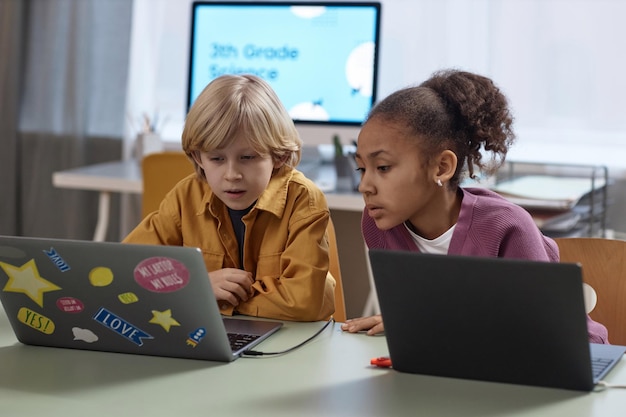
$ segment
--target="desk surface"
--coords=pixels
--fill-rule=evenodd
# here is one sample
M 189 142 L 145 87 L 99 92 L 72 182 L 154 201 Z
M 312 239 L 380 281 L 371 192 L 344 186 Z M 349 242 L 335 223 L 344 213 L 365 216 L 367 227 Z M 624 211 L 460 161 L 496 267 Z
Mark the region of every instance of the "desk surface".
M 133 159 L 129 160 L 108 162 L 61 171 L 53 173 L 52 181 L 54 186 L 61 188 L 129 193 L 134 193 L 138 194 L 142 192 L 142 184 L 141 167 L 139 161 Z M 325 192 L 329 207 L 333 209 L 356 211 L 362 211 L 364 206 L 363 199 L 358 192 L 341 193 L 332 191 L 335 181 L 334 165 L 328 164 L 315 164 L 303 162 L 299 168 L 310 178 L 318 183 Z
M 386 340 L 382 337 L 342 333 L 338 324 L 326 329 L 318 338 L 298 350 L 279 357 L 243 358 L 227 364 L 191 360 L 27 346 L 16 341 L 4 313 L 0 310 L 0 414 L 7 417 L 60 416 L 64 417 L 85 416 L 224 416 L 242 412 L 254 416 L 450 416 L 620 416 L 626 409 L 626 390 L 615 389 L 594 393 L 590 393 L 404 374 L 388 369 L 379 369 L 368 366 L 370 358 L 387 353 Z M 294 345 L 315 332 L 324 323 L 286 323 L 284 328 L 257 348 L 262 351 L 278 350 Z M 613 383 L 626 383 L 626 359 L 606 379 Z
M 136 160 L 129 160 L 125 161 L 116 161 L 97 164 L 55 172 L 53 173 L 52 180 L 54 186 L 62 188 L 68 188 L 86 190 L 137 193 L 142 193 L 142 185 L 141 168 L 140 163 Z

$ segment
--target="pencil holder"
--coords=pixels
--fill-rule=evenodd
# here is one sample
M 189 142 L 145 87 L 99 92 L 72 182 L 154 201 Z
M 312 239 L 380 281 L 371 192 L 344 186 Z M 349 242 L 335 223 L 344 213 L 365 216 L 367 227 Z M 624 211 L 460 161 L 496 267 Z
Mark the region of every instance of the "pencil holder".
M 137 159 L 141 159 L 145 156 L 152 153 L 162 152 L 164 149 L 164 145 L 162 140 L 159 134 L 154 132 L 146 132 L 144 133 L 139 133 L 136 138 L 135 145 L 135 151 Z

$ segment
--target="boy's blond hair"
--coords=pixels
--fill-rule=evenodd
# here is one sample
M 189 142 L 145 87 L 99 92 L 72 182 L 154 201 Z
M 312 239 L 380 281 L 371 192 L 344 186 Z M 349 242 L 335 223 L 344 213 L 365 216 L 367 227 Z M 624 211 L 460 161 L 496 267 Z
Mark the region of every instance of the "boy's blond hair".
M 235 135 L 244 134 L 255 151 L 261 155 L 270 157 L 276 162 L 282 161 L 285 165 L 294 167 L 300 162 L 302 142 L 291 118 L 276 94 L 267 82 L 255 75 L 224 75 L 215 79 L 205 87 L 193 104 L 187 115 L 182 136 L 182 148 L 194 164 L 196 172 L 200 178 L 205 179 L 203 169 L 193 160 L 193 153 L 206 152 L 225 147 L 232 141 Z

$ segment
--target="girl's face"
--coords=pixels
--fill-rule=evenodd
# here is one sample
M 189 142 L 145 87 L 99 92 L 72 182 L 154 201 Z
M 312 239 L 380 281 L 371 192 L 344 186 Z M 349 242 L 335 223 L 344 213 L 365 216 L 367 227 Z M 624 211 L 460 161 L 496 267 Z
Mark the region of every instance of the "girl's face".
M 260 156 L 249 144 L 244 135 L 237 135 L 234 140 L 228 146 L 208 152 L 200 152 L 195 161 L 203 168 L 206 180 L 216 196 L 230 208 L 236 210 L 246 209 L 256 201 L 267 187 L 274 169 L 280 167 L 281 163 L 275 163 L 270 156 Z
M 361 175 L 359 191 L 363 196 L 366 205 L 365 209 L 375 222 L 378 228 L 384 230 L 390 229 L 408 220 L 418 232 L 424 230 L 421 226 L 441 217 L 442 204 L 437 200 L 443 189 L 436 184 L 437 167 L 426 167 L 425 157 L 417 144 L 418 139 L 408 134 L 406 128 L 402 125 L 375 117 L 366 122 L 359 134 L 356 159 Z

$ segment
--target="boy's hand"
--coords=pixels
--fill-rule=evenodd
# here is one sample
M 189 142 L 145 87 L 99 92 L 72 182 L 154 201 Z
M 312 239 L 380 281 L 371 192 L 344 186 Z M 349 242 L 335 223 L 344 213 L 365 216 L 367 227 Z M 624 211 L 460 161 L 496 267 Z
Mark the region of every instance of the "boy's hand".
M 252 294 L 253 290 L 252 286 L 253 282 L 252 273 L 234 268 L 223 268 L 209 273 L 209 278 L 217 301 L 225 301 L 234 306 L 238 305 L 240 301 L 247 301 Z
M 384 332 L 384 327 L 381 315 L 373 315 L 375 316 L 357 318 L 355 319 L 350 319 L 341 325 L 341 329 L 348 332 L 352 333 L 356 333 L 362 331 L 367 331 L 367 335 L 373 335 Z

